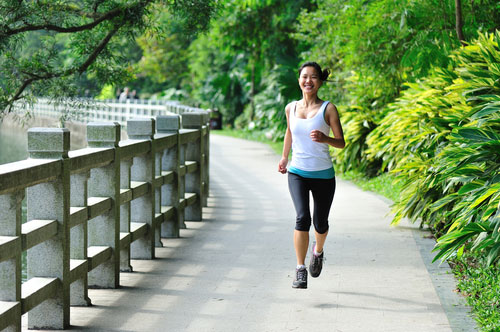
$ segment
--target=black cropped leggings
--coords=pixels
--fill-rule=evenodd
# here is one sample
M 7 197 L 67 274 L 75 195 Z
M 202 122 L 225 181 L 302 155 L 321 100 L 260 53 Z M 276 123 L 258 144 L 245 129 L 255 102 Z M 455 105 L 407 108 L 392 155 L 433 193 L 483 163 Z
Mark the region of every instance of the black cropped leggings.
M 295 229 L 299 231 L 309 231 L 311 224 L 311 217 L 309 205 L 309 191 L 313 192 L 312 193 L 314 205 L 313 218 L 313 222 L 315 229 L 319 234 L 323 234 L 327 232 L 329 228 L 328 221 L 328 217 L 334 196 L 336 185 L 335 178 L 329 179 L 321 179 L 305 178 L 293 173 L 288 173 L 288 179 L 289 189 L 295 208 L 297 216 Z

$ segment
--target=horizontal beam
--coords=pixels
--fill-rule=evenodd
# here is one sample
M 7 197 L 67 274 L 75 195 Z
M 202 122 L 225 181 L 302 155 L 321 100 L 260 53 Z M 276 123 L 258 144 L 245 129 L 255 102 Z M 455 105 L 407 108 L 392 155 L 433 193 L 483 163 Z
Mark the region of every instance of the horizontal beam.
M 196 141 L 200 136 L 200 130 L 196 129 L 183 129 L 179 131 L 180 137 L 180 143 L 183 144 L 184 144 Z
M 163 214 L 164 218 L 164 220 L 166 220 L 170 219 L 174 215 L 175 209 L 173 206 L 161 206 L 161 213 Z
M 174 178 L 174 172 L 172 171 L 163 171 L 161 172 L 163 179 L 164 179 L 163 184 L 168 184 L 173 182 Z
M 52 297 L 56 294 L 57 289 L 61 287 L 61 281 L 57 278 L 46 278 L 34 277 L 23 283 L 21 292 L 22 314 L 26 313 L 44 301 Z
M 126 203 L 131 201 L 133 198 L 133 194 L 132 189 L 120 189 L 120 205 L 122 205 Z
M 115 155 L 114 149 L 110 148 L 84 148 L 79 150 L 69 151 L 68 154 L 70 159 L 71 167 L 71 173 L 77 173 L 88 170 L 93 168 L 102 167 L 111 163 L 114 161 Z
M 170 133 L 166 134 L 164 133 L 154 134 L 155 144 L 155 149 L 156 151 L 163 150 L 170 148 L 176 145 L 177 143 L 177 134 L 175 133 Z
M 17 191 L 37 184 L 54 180 L 61 175 L 62 168 L 62 164 L 60 160 L 46 159 L 27 159 L 21 161 L 10 163 L 0 165 L 0 194 L 4 194 Z
M 46 241 L 50 239 L 56 235 L 58 231 L 58 222 L 55 220 L 31 220 L 22 225 L 22 250 L 24 251 L 30 249 L 36 245 Z
M 10 259 L 21 253 L 21 241 L 20 237 L 16 236 L 0 236 L 0 262 Z
M 111 209 L 112 199 L 109 197 L 89 197 L 88 200 L 88 218 L 89 220 L 94 218 L 105 213 Z
M 88 211 L 87 207 L 70 207 L 70 212 L 69 227 L 71 228 L 83 223 L 87 221 L 88 219 Z
M 4 331 L 3 330 L 12 325 L 21 325 L 21 302 L 12 302 L 0 301 L 0 330 Z
M 151 141 L 147 140 L 134 140 L 128 139 L 130 140 L 119 141 L 119 147 L 121 147 L 120 152 L 120 156 L 121 160 L 129 159 L 135 157 L 148 153 L 151 149 Z
M 83 278 L 88 272 L 88 261 L 85 259 L 70 259 L 70 283 L 72 283 L 77 280 Z
M 111 247 L 107 246 L 91 246 L 87 248 L 88 266 L 88 272 L 90 272 L 101 264 L 105 262 L 110 258 L 112 254 L 112 250 Z
M 198 197 L 196 193 L 185 193 L 185 199 L 186 201 L 185 206 L 189 206 L 195 203 L 196 202 Z
M 161 213 L 155 213 L 154 224 L 154 225 L 158 225 L 162 223 L 164 220 L 164 215 Z
M 198 163 L 195 161 L 186 161 L 185 163 L 186 169 L 186 173 L 192 173 L 198 170 Z
M 135 199 L 144 195 L 148 193 L 149 191 L 149 183 L 145 182 L 137 181 L 131 181 L 130 184 L 133 194 L 133 199 Z
M 187 169 L 185 165 L 180 165 L 179 168 L 179 176 L 184 176 L 186 173 L 186 169 Z
M 130 226 L 131 232 L 131 242 L 133 242 L 143 237 L 148 231 L 148 224 L 144 223 L 131 222 Z
M 120 248 L 122 249 L 126 248 L 130 245 L 131 241 L 131 233 L 127 232 L 120 232 Z

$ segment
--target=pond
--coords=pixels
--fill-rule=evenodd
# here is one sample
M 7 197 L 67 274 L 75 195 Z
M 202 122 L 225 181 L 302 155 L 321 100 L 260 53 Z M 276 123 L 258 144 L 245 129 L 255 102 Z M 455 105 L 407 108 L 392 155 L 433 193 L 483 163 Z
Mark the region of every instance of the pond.
M 26 130 L 18 128 L 0 124 L 0 164 L 3 164 L 16 161 L 22 160 L 28 158 L 27 147 L 27 135 Z

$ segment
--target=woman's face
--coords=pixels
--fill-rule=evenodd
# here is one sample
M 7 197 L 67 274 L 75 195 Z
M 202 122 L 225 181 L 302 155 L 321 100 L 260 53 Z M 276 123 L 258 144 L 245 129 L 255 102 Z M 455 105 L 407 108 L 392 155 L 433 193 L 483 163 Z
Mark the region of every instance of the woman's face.
M 300 73 L 299 80 L 299 85 L 302 92 L 307 94 L 316 93 L 322 84 L 322 82 L 319 77 L 319 74 L 313 66 L 307 66 L 302 69 Z

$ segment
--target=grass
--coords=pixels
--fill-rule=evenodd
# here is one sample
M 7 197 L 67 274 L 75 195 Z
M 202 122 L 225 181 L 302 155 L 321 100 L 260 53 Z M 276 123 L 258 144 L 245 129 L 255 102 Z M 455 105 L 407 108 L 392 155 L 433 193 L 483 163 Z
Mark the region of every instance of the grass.
M 485 267 L 480 257 L 471 256 L 470 254 L 465 254 L 459 259 L 455 259 L 451 262 L 453 266 L 453 272 L 457 280 L 457 288 L 460 293 L 465 296 L 468 305 L 472 307 L 473 314 L 476 321 L 480 326 L 482 331 L 500 331 L 500 275 L 498 265 L 493 265 L 489 267 Z
M 449 261 L 457 281 L 457 291 L 464 295 L 469 306 L 471 306 L 474 317 L 479 325 L 482 332 L 487 332 L 500 331 L 500 270 L 498 266 L 486 267 L 481 262 L 481 258 L 477 257 L 471 257 L 470 254 L 465 254 L 462 258 Z M 393 183 L 393 177 L 389 172 L 373 178 L 368 178 L 361 173 L 355 171 L 352 171 L 341 174 L 336 174 L 341 178 L 352 182 L 364 190 L 371 191 L 384 196 L 395 202 L 399 197 L 401 187 Z M 281 156 L 283 142 L 272 142 L 262 133 L 255 133 L 236 130 L 230 130 L 226 129 L 221 131 L 211 131 L 213 133 L 257 141 L 269 144 L 274 151 Z
M 401 186 L 393 183 L 393 177 L 390 173 L 385 173 L 376 177 L 371 178 L 365 177 L 362 173 L 354 171 L 350 171 L 345 173 L 339 174 L 339 177 L 352 182 L 364 190 L 374 192 L 383 196 L 395 202 L 399 197 L 401 189 Z
M 248 131 L 233 129 L 224 129 L 220 130 L 213 130 L 209 133 L 233 137 L 256 141 L 268 144 L 278 155 L 282 155 L 283 145 L 282 141 L 275 142 L 267 138 L 266 137 L 264 131 Z

